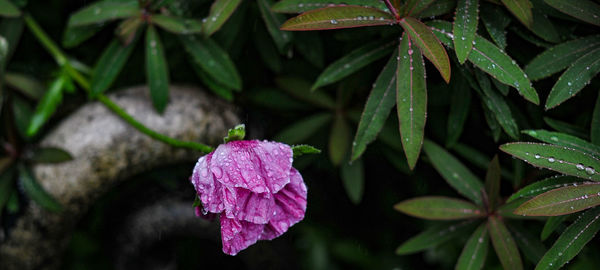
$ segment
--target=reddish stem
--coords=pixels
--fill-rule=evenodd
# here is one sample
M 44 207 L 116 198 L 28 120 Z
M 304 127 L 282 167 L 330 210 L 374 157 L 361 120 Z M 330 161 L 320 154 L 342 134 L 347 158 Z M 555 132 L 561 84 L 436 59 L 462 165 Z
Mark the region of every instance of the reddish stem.
M 384 0 L 384 2 L 387 7 L 394 16 L 398 22 L 400 19 L 400 17 L 397 11 L 391 3 L 390 0 Z

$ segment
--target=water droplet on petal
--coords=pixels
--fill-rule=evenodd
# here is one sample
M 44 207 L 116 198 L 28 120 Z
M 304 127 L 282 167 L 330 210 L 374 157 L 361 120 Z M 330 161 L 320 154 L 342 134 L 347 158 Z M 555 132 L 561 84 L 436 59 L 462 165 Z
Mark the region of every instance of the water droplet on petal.
M 212 167 L 211 170 L 214 175 L 217 179 L 221 179 L 223 175 L 223 172 L 221 168 L 217 167 Z

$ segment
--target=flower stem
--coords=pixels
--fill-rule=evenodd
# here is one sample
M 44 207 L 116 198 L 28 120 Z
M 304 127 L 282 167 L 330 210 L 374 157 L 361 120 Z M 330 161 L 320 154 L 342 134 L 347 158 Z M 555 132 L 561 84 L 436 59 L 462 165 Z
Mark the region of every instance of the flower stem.
M 115 103 L 106 96 L 102 94 L 96 94 L 94 97 L 121 118 L 133 127 L 152 138 L 160 141 L 175 147 L 179 147 L 188 148 L 200 151 L 204 153 L 209 153 L 214 149 L 210 146 L 195 142 L 178 140 L 155 131 L 149 128 L 130 115 L 122 108 Z M 24 21 L 29 29 L 37 39 L 55 59 L 59 66 L 65 69 L 69 75 L 73 78 L 88 95 L 91 93 L 90 88 L 90 83 L 84 76 L 71 66 L 69 61 L 65 54 L 60 49 L 48 36 L 32 17 L 28 14 L 24 14 Z

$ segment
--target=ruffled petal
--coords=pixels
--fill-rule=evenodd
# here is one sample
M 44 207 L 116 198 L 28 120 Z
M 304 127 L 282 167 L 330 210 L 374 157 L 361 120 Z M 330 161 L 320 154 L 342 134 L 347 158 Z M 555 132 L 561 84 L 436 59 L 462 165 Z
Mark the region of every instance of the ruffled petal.
M 289 182 L 289 171 L 292 165 L 292 158 L 293 154 L 291 148 L 287 145 L 281 143 L 253 140 L 255 141 L 235 141 L 225 144 L 219 146 L 214 153 L 210 168 L 214 175 L 217 181 L 228 187 L 233 187 L 244 188 L 256 193 L 276 193 Z
M 191 180 L 198 194 L 205 210 L 210 212 L 217 213 L 222 212 L 224 208 L 224 203 L 222 199 L 223 188 L 222 184 L 214 180 L 214 175 L 209 170 L 212 157 L 212 153 L 207 155 L 200 157 L 194 168 Z
M 290 227 L 303 219 L 305 214 L 307 203 L 307 189 L 299 172 L 295 168 L 290 168 L 290 183 L 283 188 L 280 192 L 274 194 L 275 204 L 275 214 L 265 227 L 260 239 L 263 240 L 271 240 L 286 232 Z
M 240 251 L 257 242 L 263 230 L 264 225 L 247 222 L 229 218 L 224 214 L 222 213 L 220 218 L 222 243 L 223 247 L 223 252 L 230 255 L 236 255 Z

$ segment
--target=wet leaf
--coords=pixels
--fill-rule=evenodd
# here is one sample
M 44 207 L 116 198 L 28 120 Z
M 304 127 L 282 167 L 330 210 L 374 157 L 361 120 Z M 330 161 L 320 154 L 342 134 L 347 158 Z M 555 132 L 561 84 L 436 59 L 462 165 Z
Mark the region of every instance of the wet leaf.
M 473 46 L 473 41 L 474 41 L 479 19 L 478 17 L 479 5 L 479 0 L 459 0 L 457 6 L 453 27 L 454 41 L 454 46 L 458 61 L 462 64 L 465 62 Z
M 595 156 L 600 158 L 600 146 L 595 145 L 579 138 L 574 136 L 562 133 L 543 130 L 523 130 L 522 132 L 534 138 L 543 142 L 549 143 L 560 146 L 563 146 L 581 151 Z
M 485 260 L 487 256 L 489 243 L 489 239 L 486 224 L 481 224 L 473 233 L 467 241 L 462 251 L 457 263 L 455 267 L 456 270 L 479 270 L 484 266 Z
M 584 180 L 576 177 L 570 176 L 554 176 L 533 183 L 519 190 L 510 196 L 507 200 L 507 202 L 511 202 L 515 200 L 520 198 L 533 197 L 551 190 L 563 187 L 566 187 L 573 184 L 577 184 L 578 185 L 584 182 Z
M 151 22 L 166 30 L 176 34 L 187 34 L 198 33 L 202 31 L 203 24 L 199 21 L 194 19 L 186 19 L 178 17 L 169 16 L 158 14 L 156 14 L 151 17 Z
M 362 199 L 364 191 L 364 171 L 362 159 L 358 159 L 350 163 L 344 162 L 341 167 L 341 179 L 347 195 L 354 204 L 359 204 Z
M 452 198 L 437 196 L 428 196 L 426 197 L 420 197 L 407 200 L 394 205 L 394 209 L 408 215 L 420 218 L 434 220 L 446 220 L 463 219 L 483 216 L 486 212 L 470 202 Z
M 354 5 L 371 7 L 376 8 L 382 10 L 387 10 L 387 8 L 383 2 L 378 0 L 283 0 L 279 1 L 273 5 L 271 9 L 276 12 L 285 13 L 300 13 L 315 9 L 318 9 L 328 7 L 344 5 Z
M 500 49 L 505 49 L 507 45 L 506 36 L 506 28 L 511 21 L 510 17 L 506 15 L 504 11 L 500 8 L 495 6 L 488 5 L 481 9 L 481 19 L 488 33 L 492 39 Z
M 208 17 L 202 20 L 203 24 L 202 26 L 205 35 L 210 36 L 222 27 L 223 25 L 234 12 L 243 0 L 215 0 L 212 5 L 209 12 Z
M 432 3 L 416 17 L 423 18 L 429 18 L 440 15 L 447 14 L 454 10 L 456 6 L 456 1 L 452 0 L 437 0 Z
M 146 33 L 146 42 L 145 46 L 146 60 L 146 74 L 147 82 L 152 100 L 154 106 L 158 112 L 162 113 L 167 105 L 169 98 L 169 75 L 168 68 L 162 44 L 159 36 L 154 27 L 149 26 Z
M 533 23 L 532 6 L 531 2 L 528 0 L 501 0 L 505 7 L 522 23 L 527 27 L 531 27 Z
M 340 115 L 336 115 L 332 124 L 330 133 L 329 142 L 329 157 L 332 163 L 336 166 L 340 165 L 346 155 L 350 145 L 351 139 L 351 131 L 349 126 L 345 119 Z
M 531 199 L 523 204 L 515 210 L 515 214 L 531 216 L 552 216 L 563 215 L 581 211 L 600 204 L 600 183 L 587 182 L 582 184 L 563 187 L 546 192 Z
M 501 263 L 505 269 L 518 270 L 523 268 L 523 267 L 519 251 L 514 240 L 512 236 L 505 226 L 502 220 L 495 216 L 489 216 L 487 225 L 492 242 L 497 255 Z
M 36 163 L 59 163 L 67 161 L 74 159 L 73 158 L 70 153 L 62 149 L 53 147 L 41 147 L 43 148 L 38 148 L 34 150 L 31 156 L 30 161 Z
M 444 48 L 436 37 L 429 28 L 429 27 L 414 18 L 406 17 L 400 20 L 400 24 L 428 60 L 431 61 L 446 82 L 449 83 L 450 79 L 450 64 L 448 56 Z
M 405 16 L 410 16 L 414 17 L 418 15 L 430 6 L 436 0 L 407 0 L 402 8 L 402 9 L 401 13 Z
M 375 8 L 358 6 L 353 6 L 349 5 L 345 6 L 328 7 L 309 11 L 288 20 L 281 26 L 281 30 L 296 31 L 320 30 L 348 28 L 395 24 L 395 19 L 391 14 Z
M 563 215 L 559 216 L 553 216 L 549 217 L 545 224 L 541 233 L 540 239 L 543 241 L 546 240 L 560 225 L 571 215 Z
M 93 96 L 104 92 L 109 89 L 118 76 L 132 52 L 136 42 L 137 38 L 133 38 L 135 40 L 126 46 L 122 46 L 117 38 L 113 40 L 104 51 L 96 63 L 91 81 L 91 92 Z
M 545 0 L 546 3 L 551 6 L 566 14 L 570 15 L 583 21 L 595 25 L 600 26 L 600 5 L 597 4 L 589 0 L 579 0 L 575 1 L 569 0 Z
M 60 212 L 63 208 L 61 204 L 49 194 L 43 188 L 37 181 L 33 176 L 30 170 L 23 165 L 19 165 L 19 180 L 26 194 L 34 201 L 43 208 L 49 211 L 54 212 Z
M 517 125 L 516 121 L 513 117 L 510 108 L 506 102 L 503 96 L 494 90 L 488 77 L 483 72 L 476 70 L 475 74 L 478 82 L 481 87 L 482 93 L 482 100 L 487 107 L 493 114 L 495 118 L 505 132 L 512 138 L 516 140 L 519 138 L 519 128 Z
M 589 138 L 588 137 L 588 133 L 584 128 L 577 126 L 573 124 L 558 120 L 552 119 L 553 118 L 544 117 L 543 119 L 546 124 L 552 128 L 562 133 L 573 135 L 573 136 L 585 139 Z
M 320 113 L 300 120 L 286 127 L 275 136 L 274 139 L 276 141 L 281 141 L 290 144 L 295 144 L 304 142 L 313 135 L 321 128 L 332 120 L 331 114 L 324 113 Z
M 433 247 L 450 240 L 457 236 L 470 231 L 477 223 L 477 219 L 470 219 L 465 221 L 455 222 L 449 222 L 439 223 L 431 227 L 406 241 L 396 249 L 396 254 L 401 255 L 411 254 Z
M 137 1 L 127 0 L 129 1 L 99 1 L 87 6 L 72 14 L 69 19 L 67 27 L 79 26 L 102 23 L 111 20 L 136 16 L 140 16 L 140 8 Z

